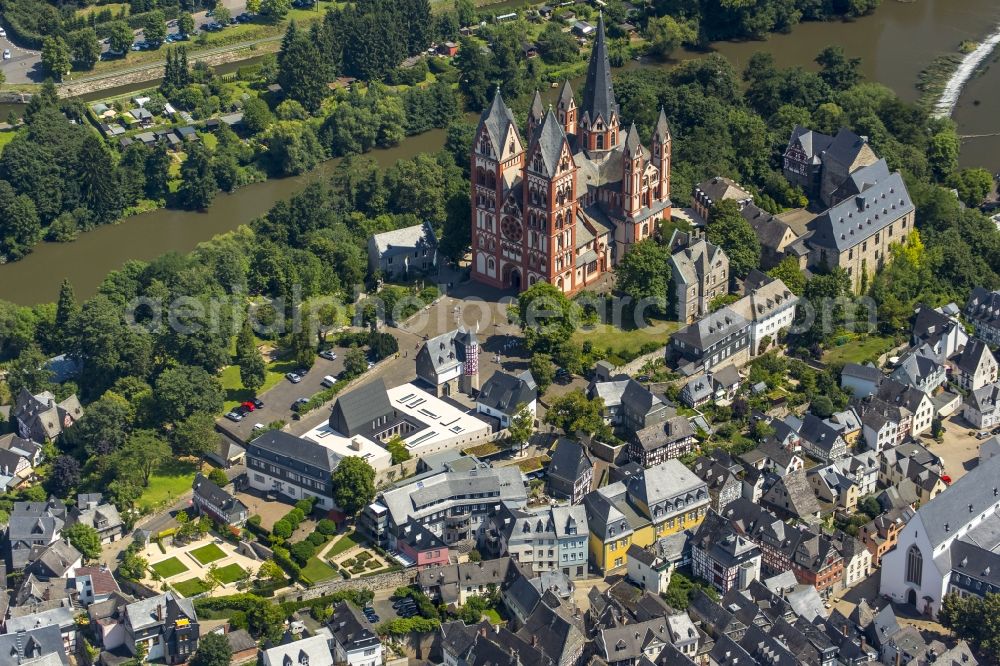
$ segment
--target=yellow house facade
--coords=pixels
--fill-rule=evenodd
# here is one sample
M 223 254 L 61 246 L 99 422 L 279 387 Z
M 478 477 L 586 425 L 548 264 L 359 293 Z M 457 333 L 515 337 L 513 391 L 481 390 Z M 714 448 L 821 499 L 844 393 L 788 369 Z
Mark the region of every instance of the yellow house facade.
M 630 480 L 628 485 L 616 483 L 588 494 L 584 499 L 590 533 L 589 546 L 591 562 L 597 570 L 606 575 L 627 565 L 627 550 L 632 543 L 641 548 L 650 547 L 659 539 L 684 530 L 696 528 L 703 520 L 710 506 L 707 484 L 676 460 L 669 460 L 646 471 Z

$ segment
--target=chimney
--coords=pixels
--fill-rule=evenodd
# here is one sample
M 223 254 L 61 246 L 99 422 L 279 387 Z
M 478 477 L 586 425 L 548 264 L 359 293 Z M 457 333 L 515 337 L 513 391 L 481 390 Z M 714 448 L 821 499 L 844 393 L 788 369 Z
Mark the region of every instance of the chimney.
M 156 607 L 156 617 L 157 621 L 162 621 L 163 619 L 163 611 L 162 606 L 158 603 L 157 602 L 155 609 Z
M 846 623 L 842 625 L 842 635 L 845 637 L 849 636 L 848 635 L 849 627 L 847 623 Z
M 901 660 L 902 656 L 901 652 L 897 646 L 897 650 L 895 656 L 895 666 L 901 666 Z
M 536 634 L 532 634 L 531 639 L 531 644 L 533 647 L 537 647 L 538 643 L 537 635 Z

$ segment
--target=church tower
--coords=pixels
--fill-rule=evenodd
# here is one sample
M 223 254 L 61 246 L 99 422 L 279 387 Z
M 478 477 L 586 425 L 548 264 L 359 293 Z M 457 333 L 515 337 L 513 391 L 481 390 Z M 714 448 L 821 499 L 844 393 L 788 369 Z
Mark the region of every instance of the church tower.
M 573 90 L 568 80 L 566 80 L 563 85 L 559 97 L 557 107 L 557 117 L 565 133 L 571 136 L 576 134 L 578 123 L 578 112 Z
M 498 87 L 491 105 L 482 114 L 474 140 L 471 161 L 473 278 L 500 288 L 514 288 L 520 290 L 523 274 L 520 268 L 520 251 L 510 240 L 510 233 L 520 216 L 519 202 L 514 200 L 511 184 L 518 180 L 524 165 L 524 147 L 512 112 L 504 102 Z M 502 225 L 509 229 L 506 236 L 501 235 Z
M 543 104 L 540 92 L 536 89 L 528 115 L 528 142 L 533 137 L 537 129 L 539 129 L 544 119 L 545 113 L 545 108 Z
M 538 132 L 533 136 L 527 152 L 524 185 L 524 214 L 527 228 L 523 238 L 529 286 L 539 280 L 547 281 L 566 293 L 575 291 L 576 222 L 578 211 L 576 184 L 576 167 L 571 147 L 559 119 L 550 107 Z
M 580 111 L 578 136 L 580 148 L 592 158 L 601 158 L 619 145 L 619 107 L 615 99 L 607 48 L 603 14 L 599 18 L 596 40 L 592 50 L 585 82 L 583 106 Z
M 622 185 L 622 208 L 627 219 L 634 217 L 643 205 L 642 200 L 644 161 L 645 153 L 637 132 L 636 127 L 633 121 L 627 134 L 622 161 L 623 174 Z
M 661 107 L 658 120 L 654 130 L 652 142 L 652 164 L 659 170 L 659 186 L 656 199 L 667 200 L 670 196 L 670 181 L 672 150 L 672 139 L 664 109 Z M 670 219 L 670 212 L 666 211 L 665 219 Z

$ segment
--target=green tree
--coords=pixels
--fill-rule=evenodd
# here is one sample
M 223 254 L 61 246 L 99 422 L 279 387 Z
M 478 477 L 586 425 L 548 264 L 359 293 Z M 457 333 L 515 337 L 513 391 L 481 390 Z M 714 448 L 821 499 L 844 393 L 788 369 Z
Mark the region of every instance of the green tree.
M 579 432 L 595 435 L 601 438 L 610 439 L 610 429 L 604 421 L 603 415 L 604 405 L 603 399 L 599 398 L 592 400 L 580 389 L 576 389 L 553 400 L 545 416 L 545 422 L 561 429 L 568 435 L 572 436 Z
M 776 266 L 768 271 L 769 277 L 780 279 L 792 293 L 801 296 L 805 290 L 806 279 L 804 273 L 799 267 L 798 261 L 793 257 L 786 257 Z
M 368 369 L 367 360 L 364 353 L 360 348 L 353 347 L 345 352 L 344 359 L 344 364 L 345 372 L 348 377 L 356 377 L 361 375 Z
M 134 36 L 132 30 L 125 21 L 115 21 L 110 25 L 109 44 L 109 48 L 113 51 L 120 54 L 127 54 L 133 44 Z
M 69 497 L 71 492 L 79 485 L 81 477 L 81 469 L 80 464 L 73 456 L 65 455 L 60 455 L 52 462 L 47 483 L 47 488 L 51 494 L 61 498 Z
M 327 85 L 331 78 L 325 59 L 311 36 L 298 30 L 296 23 L 292 21 L 287 28 L 278 57 L 278 81 L 289 98 L 298 101 L 310 112 L 316 112 L 328 91 Z
M 657 18 L 652 18 L 647 22 L 646 35 L 649 45 L 649 53 L 661 60 L 668 60 L 674 51 L 683 44 L 692 44 L 697 41 L 698 31 L 697 26 L 669 15 L 665 15 Z
M 119 567 L 118 572 L 124 579 L 132 581 L 138 581 L 145 577 L 148 562 L 138 554 L 138 546 L 135 544 L 126 549 L 123 558 Z
M 145 163 L 145 192 L 147 197 L 153 200 L 165 199 L 169 191 L 169 184 L 170 176 L 169 171 L 172 161 L 165 145 L 160 144 L 149 151 Z
M 273 21 L 279 20 L 285 17 L 291 8 L 291 0 L 261 0 L 260 5 L 260 13 Z
M 394 465 L 404 462 L 410 459 L 410 454 L 405 445 L 404 441 L 399 435 L 395 435 L 386 443 L 386 449 L 391 453 L 391 463 Z
M 166 441 L 153 430 L 139 430 L 129 436 L 125 445 L 117 453 L 117 466 L 119 470 L 134 468 L 138 473 L 143 486 L 148 486 L 151 475 L 162 463 L 171 458 L 172 452 Z
M 481 111 L 486 108 L 492 97 L 494 86 L 494 66 L 490 52 L 482 49 L 478 42 L 468 37 L 464 37 L 460 42 L 459 50 L 454 63 L 460 73 L 459 80 L 459 88 L 466 98 L 470 110 Z
M 133 411 L 130 405 L 122 396 L 109 392 L 89 405 L 83 416 L 73 429 L 73 437 L 83 443 L 91 455 L 105 456 L 118 450 L 125 442 L 131 427 Z
M 846 90 L 851 88 L 861 81 L 863 77 L 860 70 L 861 58 L 847 58 L 843 48 L 840 44 L 827 47 L 816 56 L 815 61 L 821 68 L 819 75 L 833 90 Z
M 469 26 L 477 22 L 477 13 L 474 0 L 455 0 L 454 4 L 454 8 L 461 26 Z
M 93 28 L 85 28 L 72 33 L 69 37 L 73 61 L 82 69 L 92 69 L 99 59 L 101 52 L 101 48 L 96 33 Z
M 200 142 L 194 142 L 188 149 L 187 158 L 181 166 L 180 172 L 182 183 L 178 193 L 182 202 L 188 209 L 204 210 L 213 200 L 218 188 L 212 168 L 210 155 L 208 149 Z
M 985 201 L 993 189 L 993 176 L 984 168 L 966 168 L 952 175 L 949 181 L 949 185 L 957 190 L 959 199 L 970 207 L 977 207 Z
M 274 121 L 274 117 L 266 102 L 261 97 L 251 97 L 244 103 L 243 110 L 243 122 L 247 130 L 254 134 L 258 134 L 264 132 Z
M 195 31 L 195 23 L 191 14 L 187 12 L 182 12 L 178 17 L 178 29 L 180 34 L 189 35 Z
M 529 369 L 535 381 L 539 395 L 543 395 L 551 385 L 554 379 L 556 370 L 552 358 L 549 354 L 541 353 L 534 353 L 529 362 Z
M 228 666 L 232 658 L 232 649 L 227 638 L 223 634 L 210 633 L 199 638 L 197 651 L 190 662 L 191 666 Z
M 570 33 L 564 32 L 560 23 L 556 22 L 549 22 L 539 35 L 537 42 L 540 54 L 547 64 L 559 64 L 569 62 L 577 58 L 579 54 L 579 49 L 576 41 Z
M 310 124 L 293 121 L 281 121 L 274 124 L 260 136 L 260 141 L 267 146 L 268 151 L 267 155 L 273 172 L 280 176 L 297 175 L 312 170 L 323 156 L 323 148 Z
M 737 277 L 745 277 L 751 270 L 760 267 L 761 245 L 751 226 L 740 214 L 738 203 L 731 200 L 723 200 L 715 205 L 712 209 L 707 231 L 709 241 L 721 247 L 730 260 L 730 272 Z
M 215 21 L 223 25 L 229 25 L 231 14 L 228 8 L 220 4 L 216 6 L 214 17 Z
M 62 537 L 68 539 L 73 547 L 77 549 L 87 560 L 95 560 L 100 558 L 102 550 L 100 535 L 96 529 L 83 523 L 75 523 L 62 529 Z
M 514 416 L 511 419 L 507 429 L 508 438 L 515 447 L 519 449 L 525 446 L 534 430 L 535 415 L 528 408 L 528 406 L 522 403 L 516 407 Z
M 145 18 L 143 24 L 143 32 L 145 41 L 155 49 L 161 46 L 167 34 L 167 29 L 163 12 L 159 10 L 155 10 L 148 13 Z
M 248 0 L 246 4 L 246 9 L 248 13 L 254 15 L 258 14 L 261 10 L 262 0 Z
M 241 382 L 245 388 L 249 389 L 252 393 L 256 393 L 263 385 L 266 377 L 266 367 L 262 356 L 255 346 L 249 352 L 240 356 L 238 360 Z
M 69 73 L 71 66 L 71 53 L 69 48 L 65 41 L 59 36 L 48 36 L 43 41 L 41 60 L 44 70 L 56 80 L 61 81 L 64 76 Z
M 16 356 L 8 368 L 6 381 L 13 395 L 17 396 L 23 388 L 33 394 L 53 388 L 52 373 L 45 365 L 47 358 L 35 344 L 31 343 Z
M 945 181 L 957 168 L 960 149 L 960 139 L 952 124 L 931 136 L 927 149 L 927 155 L 930 168 L 938 181 Z
M 661 312 L 666 312 L 671 275 L 669 248 L 659 245 L 654 239 L 646 239 L 636 244 L 619 262 L 615 268 L 616 288 L 631 299 L 637 304 L 644 301 L 651 303 Z
M 11 258 L 18 259 L 31 252 L 32 246 L 40 240 L 42 233 L 41 223 L 34 200 L 25 194 L 17 194 L 7 181 L 0 181 L 0 249 Z
M 567 298 L 565 294 L 552 284 L 540 280 L 519 295 L 517 307 L 521 329 L 524 334 L 526 346 L 535 353 L 551 353 L 557 350 L 568 341 L 578 326 L 582 315 L 579 306 Z
M 350 456 L 342 459 L 332 474 L 333 500 L 347 515 L 354 516 L 374 499 L 375 493 L 374 481 L 375 477 L 375 471 L 366 461 L 358 457 Z
M 163 422 L 176 423 L 183 420 L 192 414 L 200 412 L 215 414 L 220 412 L 223 406 L 223 393 L 221 385 L 217 377 L 200 367 L 181 366 L 165 370 L 155 381 L 154 390 L 154 399 Z
M 195 412 L 175 425 L 171 435 L 172 448 L 177 455 L 187 455 L 201 457 L 216 450 L 218 439 L 213 416 L 207 412 Z

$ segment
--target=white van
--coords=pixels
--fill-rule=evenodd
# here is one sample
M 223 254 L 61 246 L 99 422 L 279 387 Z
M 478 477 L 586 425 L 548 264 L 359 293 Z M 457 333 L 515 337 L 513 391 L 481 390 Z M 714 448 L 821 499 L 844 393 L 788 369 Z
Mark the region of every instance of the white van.
M 321 384 L 323 387 L 330 388 L 335 384 L 337 380 L 332 376 L 328 375 L 323 377 Z

